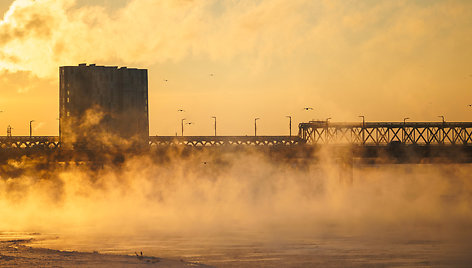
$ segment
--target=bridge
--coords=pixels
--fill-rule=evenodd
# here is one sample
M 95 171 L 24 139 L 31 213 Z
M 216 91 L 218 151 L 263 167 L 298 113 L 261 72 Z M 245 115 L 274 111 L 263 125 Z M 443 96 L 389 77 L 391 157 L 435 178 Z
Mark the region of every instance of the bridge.
M 322 148 L 329 148 L 335 158 L 367 159 L 391 158 L 395 161 L 412 162 L 418 162 L 427 159 L 444 159 L 453 162 L 472 162 L 472 122 L 378 122 L 332 123 L 324 121 L 311 121 L 307 123 L 299 123 L 299 132 L 297 136 L 150 136 L 148 141 L 152 152 L 158 153 L 173 148 L 183 148 L 185 152 L 200 148 L 234 150 L 253 148 L 277 155 L 276 157 L 285 157 L 309 159 L 317 156 L 316 152 Z M 59 159 L 92 159 L 101 154 L 120 154 L 116 149 L 109 151 L 104 148 L 97 149 L 69 150 L 62 148 L 58 136 L 2 136 L 0 140 L 0 158 L 5 160 L 11 157 L 18 157 L 37 154 Z
M 472 145 L 472 122 L 375 122 L 353 123 L 331 123 L 324 121 L 309 121 L 311 122 L 299 124 L 299 137 L 304 140 L 308 144 L 346 144 L 369 145 L 382 146 L 394 144 L 415 145 Z
M 375 122 L 353 123 L 332 123 L 325 121 L 311 121 L 307 123 L 299 123 L 299 132 L 297 136 L 149 136 L 149 145 L 152 147 L 185 146 L 194 147 L 241 146 L 275 146 L 348 145 L 376 147 L 399 145 L 432 146 L 436 145 L 447 146 L 472 146 L 472 122 Z M 0 136 L 0 149 L 61 149 L 59 137 L 55 136 Z
M 60 147 L 59 136 L 0 136 L 0 149 L 57 149 Z

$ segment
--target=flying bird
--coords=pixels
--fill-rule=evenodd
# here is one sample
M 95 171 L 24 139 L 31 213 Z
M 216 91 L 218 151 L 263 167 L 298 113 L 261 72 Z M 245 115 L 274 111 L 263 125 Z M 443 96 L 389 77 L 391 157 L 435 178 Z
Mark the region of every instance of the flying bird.
M 302 109 L 307 110 L 315 110 L 311 107 L 305 107 Z
M 179 112 L 186 112 L 182 109 L 178 109 L 180 110 L 176 110 Z
M 168 82 L 168 80 L 166 79 L 162 80 L 165 82 Z
M 472 107 L 472 104 L 467 105 L 470 107 Z

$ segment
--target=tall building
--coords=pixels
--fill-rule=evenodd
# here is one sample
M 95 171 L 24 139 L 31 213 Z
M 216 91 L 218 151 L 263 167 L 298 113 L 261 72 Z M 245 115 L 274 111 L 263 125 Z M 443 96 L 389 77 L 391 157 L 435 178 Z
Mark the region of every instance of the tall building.
M 59 68 L 60 74 L 60 112 L 59 133 L 61 144 L 64 148 L 76 149 L 81 148 L 95 149 L 104 148 L 131 148 L 144 146 L 148 144 L 149 134 L 148 107 L 148 83 L 147 70 L 123 67 L 114 67 L 80 64 L 76 66 L 63 66 Z

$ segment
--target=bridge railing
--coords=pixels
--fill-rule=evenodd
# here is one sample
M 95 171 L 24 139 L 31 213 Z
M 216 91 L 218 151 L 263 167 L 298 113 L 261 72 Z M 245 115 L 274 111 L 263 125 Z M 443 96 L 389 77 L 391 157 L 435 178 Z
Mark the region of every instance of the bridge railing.
M 42 149 L 49 148 L 53 149 L 59 147 L 59 137 L 55 136 L 0 136 L 0 148 L 18 148 L 24 149 L 28 148 L 33 149 L 37 149 L 35 148 Z
M 348 144 L 371 145 L 386 145 L 398 143 L 404 144 L 425 145 L 454 145 L 458 144 L 465 145 L 472 145 L 472 122 L 404 122 L 376 122 L 354 123 L 331 123 L 324 121 L 311 121 L 310 123 L 299 123 L 299 136 L 309 144 Z
M 182 136 L 149 136 L 149 142 L 150 146 L 190 146 L 197 147 L 220 146 L 226 146 L 228 145 L 235 146 L 239 145 L 244 146 L 286 146 L 304 144 L 304 140 L 297 136 Z M 0 136 L 0 148 L 5 149 L 9 148 L 28 149 L 52 149 L 60 147 L 59 137 L 55 136 Z
M 240 145 L 251 146 L 286 146 L 304 144 L 304 140 L 297 136 L 150 136 L 150 146 L 182 146 L 180 145 L 198 147 L 221 146 L 229 146 L 227 145 L 236 146 Z
M 325 121 L 313 121 L 306 123 L 299 123 L 299 136 L 171 136 L 149 136 L 149 142 L 150 146 L 175 146 L 179 145 L 201 147 L 230 145 L 261 146 L 289 146 L 303 144 L 348 144 L 371 145 L 386 145 L 399 143 L 404 144 L 427 145 L 472 145 L 472 122 L 376 122 L 354 123 L 329 123 Z M 59 136 L 0 136 L 0 148 L 13 148 L 52 149 L 60 147 Z

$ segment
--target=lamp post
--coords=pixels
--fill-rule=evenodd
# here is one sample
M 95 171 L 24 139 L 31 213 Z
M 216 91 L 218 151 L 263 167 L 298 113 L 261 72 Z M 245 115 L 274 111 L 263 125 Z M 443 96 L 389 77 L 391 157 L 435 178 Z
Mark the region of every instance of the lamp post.
M 406 120 L 411 119 L 407 117 L 408 118 L 404 118 L 403 121 L 403 143 L 406 143 L 406 138 L 407 140 L 406 136 L 407 132 L 406 133 L 406 128 L 405 123 L 406 125 Z
M 184 118 L 182 119 L 181 120 L 181 136 L 185 135 L 184 134 L 184 121 L 187 119 Z
M 12 131 L 13 127 L 12 129 L 11 125 L 8 125 L 7 130 L 7 137 L 11 137 L 12 135 Z
M 442 122 L 443 126 L 441 127 L 442 131 L 442 139 L 440 136 L 441 142 L 442 143 L 444 143 L 445 135 L 444 136 L 444 131 L 445 117 L 442 115 L 437 116 L 441 118 L 442 118 Z
M 259 118 L 255 118 L 254 121 L 255 128 L 254 130 L 255 132 L 254 131 L 254 136 L 257 136 L 257 120 L 261 119 Z
M 291 116 L 287 116 L 285 117 L 289 118 L 289 135 L 291 138 L 291 130 L 292 126 L 291 128 L 292 122 L 292 117 Z
M 32 136 L 32 122 L 34 122 L 34 120 L 32 120 L 29 122 L 30 134 L 30 139 Z
M 0 109 L 0 113 L 3 113 L 5 111 L 1 110 Z
M 442 115 L 437 116 L 441 118 L 442 118 L 442 122 L 444 125 L 445 121 L 445 117 Z
M 217 127 L 216 116 L 212 116 L 212 117 L 214 120 L 214 136 L 217 136 L 217 130 L 216 132 Z
M 329 120 L 332 118 L 326 118 L 325 133 L 325 138 L 326 142 L 328 142 L 329 136 L 329 127 L 328 129 Z
M 365 126 L 365 116 L 363 115 L 359 115 L 358 117 L 362 118 L 362 131 L 361 129 L 362 135 L 361 133 L 362 138 L 362 142 L 364 145 L 365 141 L 365 136 L 364 132 Z

